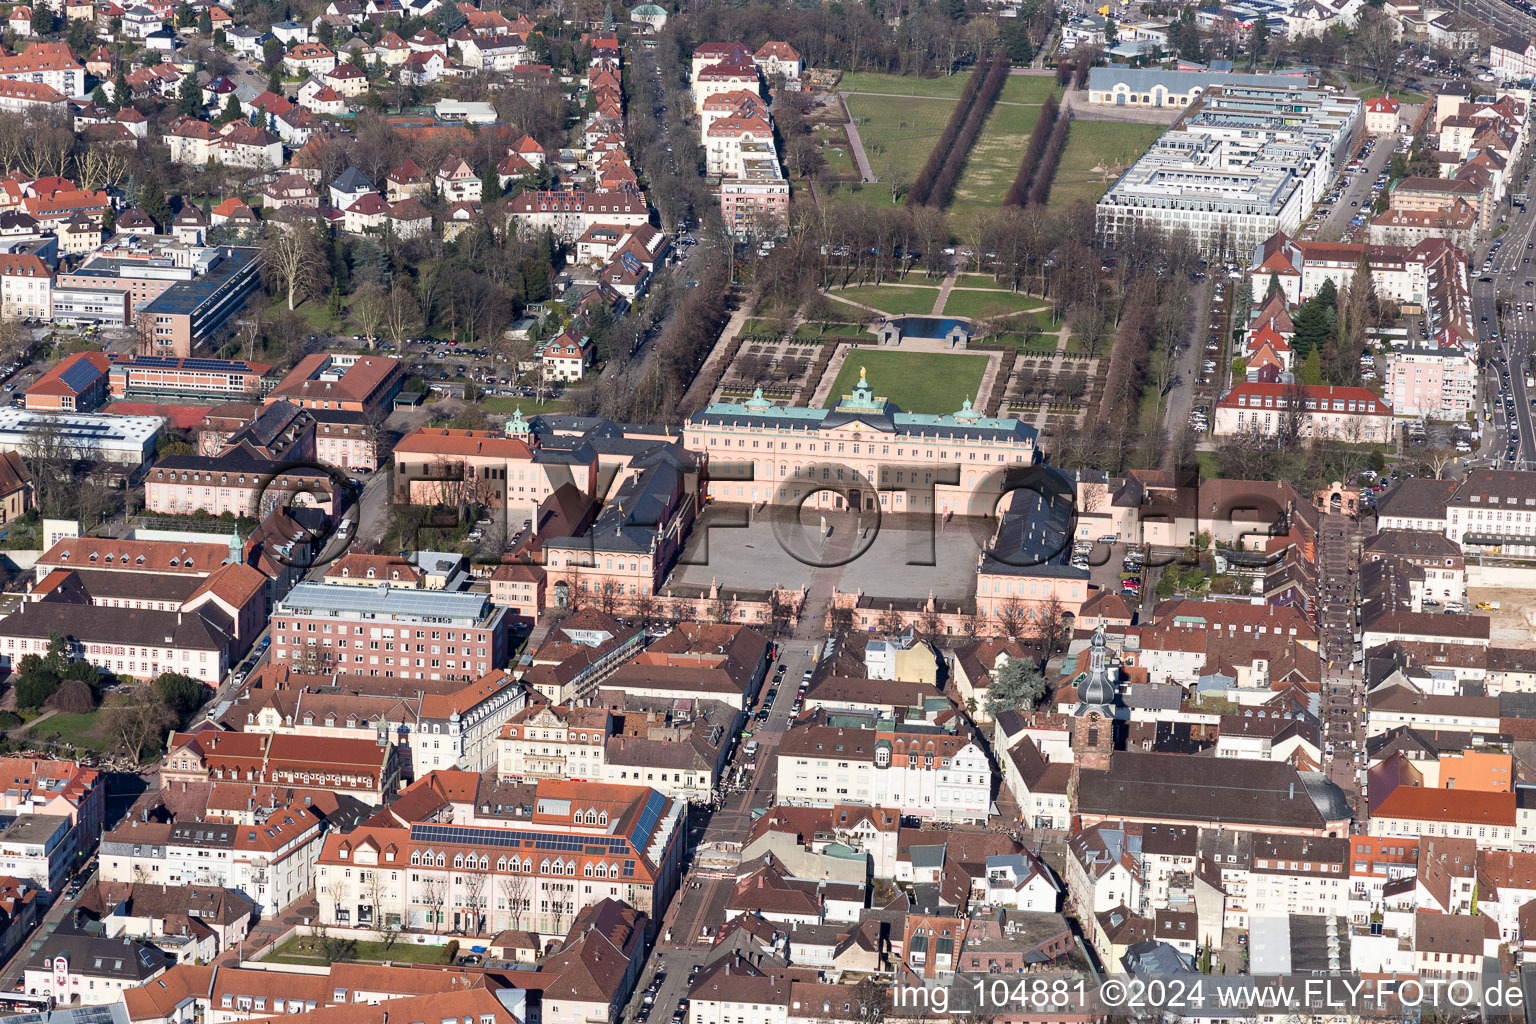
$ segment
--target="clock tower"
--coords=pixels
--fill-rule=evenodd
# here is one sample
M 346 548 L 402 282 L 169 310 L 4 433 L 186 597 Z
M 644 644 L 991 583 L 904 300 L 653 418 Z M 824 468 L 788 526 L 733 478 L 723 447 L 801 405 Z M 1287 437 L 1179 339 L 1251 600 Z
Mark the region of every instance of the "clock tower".
M 1072 746 L 1076 767 L 1080 770 L 1107 770 L 1114 745 L 1118 691 L 1116 684 L 1111 678 L 1104 627 L 1101 622 L 1091 641 L 1088 676 L 1079 687 L 1079 700 L 1073 715 Z

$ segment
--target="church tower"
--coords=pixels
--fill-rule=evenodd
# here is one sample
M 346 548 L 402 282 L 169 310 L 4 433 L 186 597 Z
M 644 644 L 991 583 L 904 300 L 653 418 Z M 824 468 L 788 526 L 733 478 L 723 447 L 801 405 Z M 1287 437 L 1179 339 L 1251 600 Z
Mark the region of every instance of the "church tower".
M 1091 644 L 1088 676 L 1079 688 L 1079 701 L 1074 711 L 1072 746 L 1076 765 L 1079 770 L 1107 770 L 1114 747 L 1114 736 L 1118 690 L 1110 675 L 1105 631 L 1101 622 L 1093 637 Z

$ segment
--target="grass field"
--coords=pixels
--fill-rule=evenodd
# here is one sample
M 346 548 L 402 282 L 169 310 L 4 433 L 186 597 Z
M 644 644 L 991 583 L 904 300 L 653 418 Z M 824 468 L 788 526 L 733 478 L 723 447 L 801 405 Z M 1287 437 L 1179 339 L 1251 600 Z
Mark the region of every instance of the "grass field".
M 967 397 L 976 400 L 987 361 L 986 356 L 943 353 L 923 353 L 870 349 L 861 349 L 848 355 L 834 383 L 825 404 L 833 407 L 858 381 L 861 366 L 867 367 L 869 383 L 878 396 L 888 397 L 907 412 L 945 414 L 959 410 Z
M 904 97 L 859 95 L 847 97 L 848 107 L 857 127 L 873 174 L 884 181 L 890 168 L 897 168 L 909 182 L 920 172 L 935 142 L 942 133 L 955 105 L 953 99 L 913 99 Z M 876 185 L 857 192 L 839 191 L 863 202 L 890 203 L 889 189 Z
M 557 399 L 541 402 L 534 399 L 508 396 L 482 397 L 477 403 L 478 407 L 488 413 L 509 415 L 520 407 L 525 417 L 541 413 L 551 414 L 568 411 L 571 407 L 571 402 L 566 399 Z
M 1012 313 L 1039 306 L 1041 301 L 1026 295 L 1001 290 L 981 291 L 957 290 L 950 291 L 943 309 L 944 315 L 974 318 L 995 316 L 1006 313 Z
M 446 950 L 444 945 L 419 944 L 399 942 L 388 948 L 381 942 L 357 941 L 353 959 L 359 961 L 384 961 L 426 964 L 443 964 Z M 289 940 L 264 958 L 264 962 L 296 964 L 323 964 L 330 963 L 323 957 L 315 938 L 300 936 Z
M 865 330 L 861 324 L 844 322 L 808 322 L 800 325 L 793 334 L 795 338 L 805 340 L 818 340 L 829 335 L 856 336 L 863 334 Z
M 50 743 L 55 733 L 59 735 L 58 743 L 72 745 L 78 748 L 106 751 L 115 745 L 99 733 L 102 722 L 100 710 L 81 714 L 56 713 L 27 730 L 27 737 L 38 743 Z
M 968 73 L 930 78 L 863 72 L 844 74 L 838 87 L 841 92 L 870 92 L 894 95 L 931 97 L 957 99 L 964 89 Z
M 1347 87 L 1358 90 L 1358 96 L 1363 100 L 1375 98 L 1383 94 L 1383 88 L 1379 85 L 1373 83 L 1366 79 L 1356 77 L 1352 75 L 1344 75 L 1343 79 Z M 1403 104 L 1422 104 L 1427 102 L 1427 97 L 1419 93 L 1398 87 L 1390 90 L 1390 95 Z
M 999 289 L 1000 287 L 995 277 L 991 274 L 960 273 L 956 279 L 956 286 L 964 288 L 976 288 Z
M 841 289 L 828 293 L 835 298 L 844 298 L 894 315 L 913 314 L 930 314 L 939 294 L 937 287 L 864 285 Z
M 1040 118 L 1040 105 L 1018 106 L 998 103 L 989 114 L 968 159 L 952 199 L 951 210 L 959 212 L 977 209 L 993 210 L 999 206 L 1017 173 L 1021 156 L 1027 147 L 1029 138 Z
M 1071 126 L 1068 143 L 1059 165 L 1048 204 L 1054 207 L 1065 206 L 1078 199 L 1094 202 L 1101 198 L 1120 173 L 1144 153 L 1150 144 L 1166 130 L 1165 126 L 1150 124 L 1086 121 L 1074 121 Z

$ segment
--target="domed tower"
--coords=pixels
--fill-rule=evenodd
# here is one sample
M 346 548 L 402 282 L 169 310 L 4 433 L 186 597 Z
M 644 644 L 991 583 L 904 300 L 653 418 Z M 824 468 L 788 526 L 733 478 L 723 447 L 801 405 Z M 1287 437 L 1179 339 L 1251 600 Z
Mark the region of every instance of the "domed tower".
M 1109 760 L 1114 748 L 1114 730 L 1118 700 L 1118 687 L 1110 675 L 1106 637 L 1102 622 L 1091 640 L 1088 677 L 1079 687 L 1079 701 L 1074 711 L 1072 744 L 1076 765 L 1081 769 L 1104 770 L 1109 767 Z

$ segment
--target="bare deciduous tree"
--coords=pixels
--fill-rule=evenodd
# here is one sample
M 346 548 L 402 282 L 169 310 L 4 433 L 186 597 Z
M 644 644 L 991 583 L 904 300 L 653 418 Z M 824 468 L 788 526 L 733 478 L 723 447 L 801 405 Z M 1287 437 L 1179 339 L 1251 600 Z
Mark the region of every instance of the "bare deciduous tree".
M 388 321 L 390 298 L 381 285 L 371 282 L 360 287 L 354 292 L 350 308 L 350 315 L 363 333 L 366 343 L 370 349 L 374 347 L 378 337 Z
M 295 309 L 299 296 L 310 288 L 319 278 L 319 262 L 321 257 L 315 231 L 306 225 L 297 225 L 288 230 L 272 230 L 263 244 L 261 257 L 264 270 L 275 287 L 285 290 L 288 311 Z

